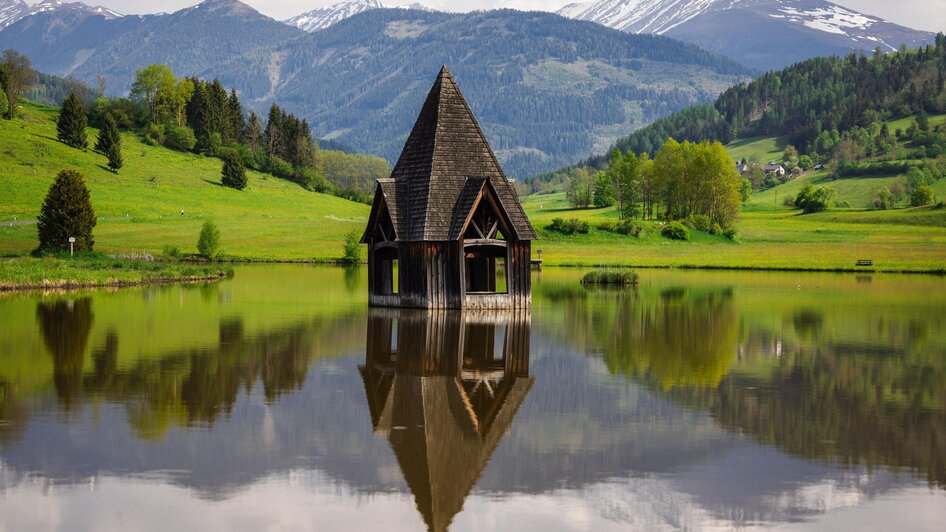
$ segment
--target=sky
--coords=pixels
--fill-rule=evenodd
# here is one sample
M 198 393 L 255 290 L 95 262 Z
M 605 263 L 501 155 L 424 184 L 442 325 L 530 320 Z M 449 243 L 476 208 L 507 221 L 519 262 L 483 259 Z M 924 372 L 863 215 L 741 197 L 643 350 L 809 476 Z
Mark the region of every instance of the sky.
M 946 31 L 946 3 L 942 0 L 833 0 L 838 4 L 871 15 L 877 16 L 905 26 L 931 31 Z M 424 4 L 440 9 L 452 11 L 466 11 L 504 7 L 553 11 L 568 3 L 580 0 L 419 0 Z M 198 3 L 198 0 L 83 0 L 90 5 L 100 4 L 125 14 L 140 13 L 169 12 Z M 341 0 L 242 0 L 265 14 L 277 19 L 282 20 L 312 9 L 333 4 Z M 388 0 L 388 4 L 407 4 L 418 0 Z M 32 4 L 40 0 L 26 0 Z

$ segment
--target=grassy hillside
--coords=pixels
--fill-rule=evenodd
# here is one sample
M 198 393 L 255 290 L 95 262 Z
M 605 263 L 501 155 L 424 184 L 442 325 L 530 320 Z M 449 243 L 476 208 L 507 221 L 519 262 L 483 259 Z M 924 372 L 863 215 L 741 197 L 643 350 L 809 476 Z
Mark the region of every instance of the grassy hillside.
M 105 252 L 135 250 L 159 253 L 165 245 L 177 246 L 184 252 L 194 252 L 203 220 L 213 219 L 221 230 L 223 251 L 226 256 L 259 259 L 328 259 L 341 257 L 341 243 L 346 232 L 361 229 L 370 207 L 331 196 L 309 192 L 290 182 L 250 171 L 247 190 L 238 191 L 220 186 L 221 160 L 145 145 L 133 134 L 123 134 L 124 168 L 116 175 L 106 170 L 104 157 L 91 151 L 81 152 L 56 141 L 55 121 L 57 109 L 25 102 L 20 118 L 10 121 L 0 121 L 0 255 L 23 255 L 37 246 L 36 225 L 8 227 L 4 225 L 15 220 L 35 220 L 46 192 L 56 174 L 65 167 L 76 168 L 85 175 L 99 223 L 95 230 L 96 250 Z M 90 141 L 98 133 L 90 129 Z
M 225 255 L 261 259 L 330 259 L 340 257 L 344 233 L 361 230 L 370 208 L 335 197 L 309 192 L 292 183 L 249 171 L 249 188 L 240 192 L 218 186 L 221 161 L 145 145 L 132 134 L 124 135 L 125 168 L 116 176 L 105 169 L 102 155 L 74 150 L 55 140 L 55 109 L 27 103 L 20 119 L 0 123 L 0 255 L 25 255 L 37 245 L 35 225 L 8 227 L 6 222 L 35 218 L 54 175 L 64 167 L 76 167 L 86 175 L 100 223 L 95 231 L 96 249 L 105 252 L 137 250 L 160 253 L 165 245 L 179 246 L 183 252 L 194 252 L 200 227 L 204 219 L 213 218 L 221 229 Z M 525 207 L 542 238 L 535 246 L 548 264 L 617 264 L 647 266 L 696 266 L 752 268 L 850 269 L 859 258 L 873 259 L 880 270 L 938 271 L 946 267 L 946 209 L 901 209 L 883 212 L 854 209 L 804 216 L 781 206 L 779 198 L 793 193 L 806 180 L 820 181 L 826 176 L 815 173 L 752 197 L 738 225 L 738 244 L 723 237 L 694 232 L 691 242 L 672 242 L 660 236 L 658 225 L 649 221 L 641 239 L 594 230 L 589 235 L 563 236 L 544 230 L 554 217 L 581 218 L 593 223 L 618 219 L 614 209 L 571 210 L 562 194 L 535 195 L 524 198 Z M 855 199 L 869 190 L 871 181 L 893 178 L 833 181 L 842 198 L 856 205 Z M 740 148 L 773 151 L 777 146 L 776 139 L 755 139 Z M 937 193 L 946 196 L 946 181 L 937 182 Z
M 645 233 L 639 238 L 592 230 L 588 235 L 562 236 L 545 229 L 553 218 L 580 218 L 592 224 L 618 218 L 614 208 L 574 210 L 569 207 L 563 193 L 545 195 L 532 195 L 524 199 L 526 210 L 542 239 L 534 244 L 534 249 L 543 251 L 542 255 L 547 264 L 591 265 L 612 264 L 647 266 L 796 269 L 853 269 L 858 259 L 872 259 L 876 269 L 890 271 L 941 271 L 946 269 L 946 208 L 928 208 L 875 211 L 852 209 L 805 216 L 776 204 L 763 195 L 753 199 L 737 224 L 739 234 L 735 243 L 724 237 L 693 231 L 690 242 L 671 241 L 661 237 L 657 222 L 645 222 Z

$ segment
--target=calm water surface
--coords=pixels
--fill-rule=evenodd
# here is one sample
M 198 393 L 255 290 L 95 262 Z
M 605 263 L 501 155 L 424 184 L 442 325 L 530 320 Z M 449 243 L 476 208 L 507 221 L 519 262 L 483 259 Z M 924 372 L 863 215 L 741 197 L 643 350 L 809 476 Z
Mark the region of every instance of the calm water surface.
M 946 518 L 946 278 L 910 276 L 641 271 L 642 286 L 626 291 L 583 290 L 576 270 L 548 270 L 536 276 L 532 314 L 367 311 L 365 271 L 295 266 L 239 267 L 233 279 L 211 285 L 0 295 L 0 530 L 327 530 L 728 529 L 733 528 L 941 530 Z

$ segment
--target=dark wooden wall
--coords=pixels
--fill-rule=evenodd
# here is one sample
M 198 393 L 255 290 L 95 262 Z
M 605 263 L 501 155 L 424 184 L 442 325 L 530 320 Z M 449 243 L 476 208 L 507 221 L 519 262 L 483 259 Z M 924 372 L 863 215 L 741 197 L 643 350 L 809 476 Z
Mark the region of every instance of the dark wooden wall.
M 466 295 L 466 262 L 462 241 L 400 242 L 398 252 L 398 292 L 396 296 L 378 295 L 379 281 L 378 269 L 386 266 L 382 262 L 378 251 L 369 248 L 369 303 L 373 306 L 382 306 L 408 308 L 452 309 L 467 308 L 531 308 L 531 241 L 508 241 L 506 260 L 507 294 Z

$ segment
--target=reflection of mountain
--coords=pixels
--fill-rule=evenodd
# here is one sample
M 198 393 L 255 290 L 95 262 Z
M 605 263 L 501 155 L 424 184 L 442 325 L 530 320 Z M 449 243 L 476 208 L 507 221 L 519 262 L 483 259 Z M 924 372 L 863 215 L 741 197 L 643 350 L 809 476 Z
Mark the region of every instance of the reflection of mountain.
M 726 377 L 717 388 L 674 390 L 670 396 L 707 411 L 726 428 L 751 435 L 756 440 L 808 459 L 828 460 L 847 465 L 865 465 L 872 470 L 882 467 L 907 468 L 927 478 L 930 483 L 946 488 L 946 396 L 942 393 L 946 379 L 946 362 L 914 360 L 875 353 L 855 353 L 824 349 L 815 352 L 801 347 L 786 347 L 782 357 L 787 361 L 763 376 L 735 374 Z
M 530 315 L 517 313 L 481 314 L 477 313 L 373 310 L 369 317 L 368 344 L 365 364 L 361 369 L 375 432 L 387 436 L 420 511 L 430 531 L 445 530 L 458 512 L 514 418 L 534 381 L 528 377 L 529 357 Z
M 831 306 L 809 302 L 779 310 L 768 319 L 738 315 L 739 303 L 732 288 L 663 287 L 632 292 L 567 292 L 554 286 L 538 291 L 537 300 L 552 299 L 565 315 L 560 336 L 603 358 L 610 372 L 631 376 L 659 395 L 706 411 L 725 427 L 797 456 L 849 465 L 864 465 L 873 470 L 879 467 L 909 468 L 936 484 L 946 485 L 946 361 L 929 342 L 930 328 L 912 309 L 892 307 L 889 300 L 874 305 L 862 298 L 831 297 Z M 940 320 L 934 312 L 927 320 Z

